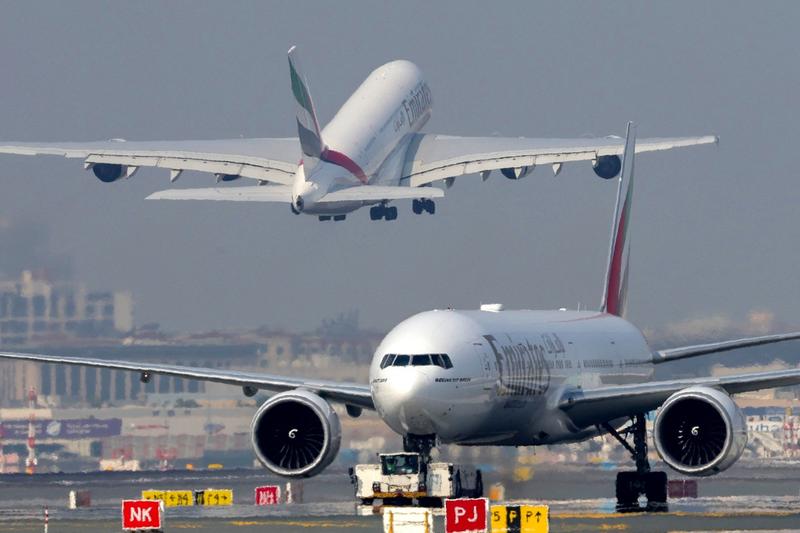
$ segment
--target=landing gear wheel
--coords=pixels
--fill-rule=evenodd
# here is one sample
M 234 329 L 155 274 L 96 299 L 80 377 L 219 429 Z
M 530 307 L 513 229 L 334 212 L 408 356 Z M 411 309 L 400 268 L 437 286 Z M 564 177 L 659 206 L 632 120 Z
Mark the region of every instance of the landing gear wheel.
M 432 215 L 435 214 L 436 210 L 436 205 L 434 201 L 429 199 L 425 200 L 424 201 L 424 209 L 429 213 Z
M 329 221 L 331 220 L 331 216 L 322 215 L 318 217 L 319 221 Z
M 665 472 L 651 472 L 647 454 L 647 441 L 645 419 L 644 414 L 637 414 L 631 418 L 631 424 L 623 429 L 618 431 L 607 423 L 601 426 L 622 444 L 630 453 L 636 465 L 636 471 L 624 472 L 618 472 L 616 482 L 616 493 L 617 503 L 616 508 L 618 512 L 664 512 L 668 510 L 667 499 L 667 476 Z M 647 499 L 647 505 L 643 510 L 639 504 L 639 499 L 643 494 Z M 633 445 L 626 440 L 632 435 Z
M 370 208 L 370 219 L 374 221 L 380 220 L 384 217 L 384 213 L 385 207 L 382 205 L 377 205 Z
M 657 472 L 648 472 L 644 477 L 644 484 L 645 494 L 647 498 L 647 512 L 667 512 L 667 493 L 668 481 L 666 472 L 655 471 Z
M 346 219 L 346 215 L 342 214 L 344 215 L 339 215 L 333 216 L 333 220 L 336 221 L 342 221 Z
M 640 487 L 639 474 L 636 472 L 618 472 L 616 480 L 616 511 L 621 513 L 634 512 L 640 512 L 641 510 L 638 502 L 638 498 L 640 493 Z
M 418 215 L 422 214 L 422 213 L 424 209 L 424 201 L 415 199 L 413 200 L 412 201 L 412 209 L 413 213 Z
M 391 221 L 397 219 L 398 213 L 397 207 L 387 207 L 389 208 L 385 208 L 385 217 L 387 221 Z
M 362 498 L 361 500 L 361 504 L 365 506 L 372 506 L 374 502 L 374 498 Z

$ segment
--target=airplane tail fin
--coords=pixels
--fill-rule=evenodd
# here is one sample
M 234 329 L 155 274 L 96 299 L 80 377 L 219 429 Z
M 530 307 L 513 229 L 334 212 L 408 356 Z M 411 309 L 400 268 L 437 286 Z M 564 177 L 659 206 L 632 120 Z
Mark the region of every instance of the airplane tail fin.
M 298 134 L 302 152 L 306 177 L 309 173 L 318 164 L 325 147 L 322 141 L 319 124 L 308 86 L 307 79 L 299 65 L 298 51 L 293 45 L 288 52 L 288 58 L 290 70 L 291 86 L 296 104 L 296 115 Z
M 630 245 L 628 237 L 630 224 L 634 179 L 634 162 L 636 127 L 634 123 L 629 122 L 627 126 L 626 139 L 618 187 L 610 244 L 603 296 L 600 311 L 619 316 L 624 316 L 627 298 L 627 290 L 630 252 Z

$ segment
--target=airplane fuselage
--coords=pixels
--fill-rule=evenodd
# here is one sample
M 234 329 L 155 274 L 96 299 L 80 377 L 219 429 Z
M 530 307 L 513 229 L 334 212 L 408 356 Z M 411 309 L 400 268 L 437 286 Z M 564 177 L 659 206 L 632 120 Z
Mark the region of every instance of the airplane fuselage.
M 309 171 L 300 164 L 293 185 L 293 204 L 298 207 L 297 197 L 302 197 L 302 208 L 298 210 L 308 214 L 338 215 L 347 213 L 369 204 L 365 202 L 335 203 L 318 202 L 325 194 L 344 188 L 362 185 L 399 185 L 402 174 L 406 149 L 413 133 L 418 132 L 430 118 L 432 103 L 431 92 L 418 67 L 409 61 L 398 60 L 383 65 L 372 72 L 351 96 L 321 132 L 327 147 L 317 165 Z
M 653 373 L 652 352 L 641 332 L 634 325 L 619 317 L 593 311 L 527 311 L 439 310 L 417 314 L 397 325 L 384 339 L 377 349 L 370 368 L 371 390 L 378 414 L 393 430 L 402 435 L 436 435 L 442 443 L 524 445 L 547 444 L 580 440 L 596 433 L 595 427 L 576 427 L 558 406 L 564 390 L 649 381 Z M 435 354 L 431 359 L 413 357 Z M 442 359 L 445 354 L 452 366 Z

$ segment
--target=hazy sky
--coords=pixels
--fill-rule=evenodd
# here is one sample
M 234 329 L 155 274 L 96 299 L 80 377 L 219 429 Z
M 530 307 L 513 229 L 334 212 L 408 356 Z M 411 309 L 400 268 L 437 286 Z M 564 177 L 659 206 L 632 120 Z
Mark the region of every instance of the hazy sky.
M 412 60 L 425 72 L 434 96 L 434 115 L 425 130 L 450 134 L 561 137 L 623 133 L 627 119 L 639 122 L 639 137 L 720 134 L 721 145 L 638 157 L 632 234 L 631 319 L 641 327 L 656 327 L 685 318 L 721 313 L 740 318 L 753 308 L 771 309 L 785 322 L 800 323 L 800 187 L 797 182 L 797 105 L 800 70 L 797 51 L 798 2 L 453 2 L 407 1 L 386 5 L 376 2 L 1 2 L 0 14 L 0 139 L 25 141 L 193 139 L 296 135 L 285 53 L 292 44 L 299 45 L 322 123 L 327 121 L 372 68 L 397 57 Z M 365 209 L 336 224 L 294 216 L 285 205 L 143 201 L 149 193 L 169 185 L 166 171 L 142 170 L 130 181 L 106 185 L 84 170 L 78 160 L 0 156 L 0 216 L 39 220 L 49 231 L 54 254 L 71 255 L 73 275 L 95 288 L 131 288 L 136 298 L 137 323 L 157 321 L 171 330 L 270 325 L 303 330 L 342 310 L 360 309 L 363 325 L 385 329 L 414 312 L 437 307 L 476 307 L 482 302 L 503 302 L 508 307 L 548 308 L 599 304 L 615 185 L 596 178 L 587 163 L 568 164 L 556 180 L 545 167 L 518 183 L 495 174 L 485 185 L 475 176 L 460 178 L 432 216 L 413 216 L 409 202 L 401 202 L 397 222 L 371 222 Z M 180 180 L 207 187 L 213 177 L 186 173 Z

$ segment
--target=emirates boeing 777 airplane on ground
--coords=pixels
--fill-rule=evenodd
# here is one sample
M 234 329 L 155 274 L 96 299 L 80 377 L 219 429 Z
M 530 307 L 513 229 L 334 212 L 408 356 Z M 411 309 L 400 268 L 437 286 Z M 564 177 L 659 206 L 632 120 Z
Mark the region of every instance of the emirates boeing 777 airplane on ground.
M 364 408 L 374 410 L 388 426 L 404 437 L 405 449 L 427 456 L 436 443 L 527 446 L 581 441 L 606 433 L 613 435 L 631 454 L 637 469 L 619 473 L 616 487 L 619 510 L 638 509 L 639 496 L 646 495 L 649 510 L 666 510 L 666 473 L 649 470 L 645 413 L 657 409 L 653 437 L 658 453 L 667 465 L 685 475 L 705 476 L 719 473 L 738 461 L 747 441 L 745 418 L 730 395 L 747 391 L 800 384 L 800 369 L 665 381 L 652 381 L 654 366 L 685 358 L 800 338 L 800 332 L 653 351 L 638 328 L 622 317 L 625 306 L 628 254 L 627 240 L 632 202 L 635 132 L 630 124 L 625 145 L 602 305 L 598 311 L 507 311 L 496 305 L 474 310 L 441 310 L 419 313 L 398 324 L 382 341 L 372 359 L 369 384 L 341 383 L 254 373 L 137 362 L 0 352 L 0 358 L 88 366 L 138 372 L 146 383 L 154 373 L 240 386 L 248 397 L 260 389 L 277 392 L 256 411 L 251 425 L 253 450 L 262 464 L 273 473 L 291 477 L 315 476 L 329 465 L 338 453 L 341 437 L 340 421 L 331 403 L 343 404 L 349 416 L 358 417 Z
M 400 60 L 387 63 L 372 72 L 323 130 L 320 126 L 306 79 L 299 66 L 295 47 L 289 50 L 291 89 L 295 98 L 298 138 L 139 142 L 127 142 L 121 139 L 86 143 L 0 143 L 0 153 L 27 155 L 47 154 L 84 159 L 84 166 L 106 183 L 132 176 L 141 166 L 169 169 L 172 183 L 186 170 L 216 174 L 217 182 L 230 182 L 243 177 L 257 180 L 258 185 L 189 189 L 171 189 L 151 194 L 148 199 L 253 201 L 287 203 L 295 214 L 305 213 L 318 216 L 322 220 L 343 220 L 349 212 L 369 205 L 371 220 L 396 220 L 397 208 L 388 204 L 394 200 L 411 199 L 414 214 L 435 213 L 434 200 L 444 196 L 443 190 L 429 185 L 443 181 L 448 187 L 461 175 L 480 174 L 484 182 L 495 169 L 510 179 L 521 179 L 538 165 L 550 165 L 557 175 L 564 162 L 590 160 L 597 175 L 608 180 L 619 175 L 623 140 L 618 137 L 587 139 L 551 139 L 484 137 L 457 137 L 420 132 L 432 114 L 432 93 L 420 70 L 412 62 Z M 638 153 L 718 142 L 715 136 L 644 139 L 637 144 Z

